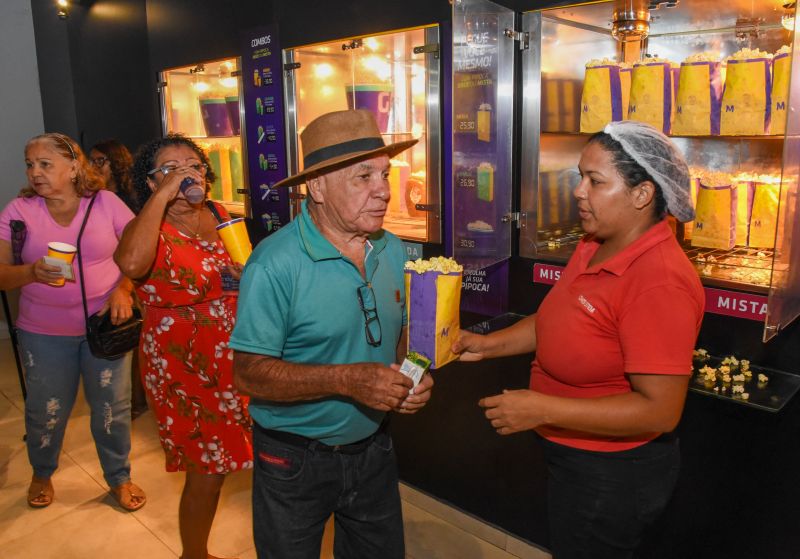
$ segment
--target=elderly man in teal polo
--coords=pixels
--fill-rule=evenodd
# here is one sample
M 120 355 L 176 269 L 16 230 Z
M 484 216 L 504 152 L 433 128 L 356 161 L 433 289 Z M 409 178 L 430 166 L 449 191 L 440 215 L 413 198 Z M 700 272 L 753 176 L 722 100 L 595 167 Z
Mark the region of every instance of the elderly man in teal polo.
M 417 387 L 398 370 L 406 350 L 406 313 L 403 271 L 405 256 L 401 241 L 382 227 L 390 194 L 388 179 L 390 158 L 415 144 L 416 139 L 385 145 L 372 113 L 361 109 L 328 113 L 311 122 L 301 134 L 305 170 L 278 183 L 276 187 L 306 183 L 308 193 L 298 217 L 257 246 L 242 275 L 237 322 L 229 345 L 235 350 L 234 371 L 238 388 L 252 397 L 249 409 L 254 421 L 253 531 L 259 558 L 319 558 L 324 525 L 332 513 L 335 520 L 334 554 L 341 558 L 380 557 L 384 559 L 404 557 L 403 531 L 396 462 L 386 424 L 387 412 L 415 413 L 429 400 L 433 380 L 427 374 Z

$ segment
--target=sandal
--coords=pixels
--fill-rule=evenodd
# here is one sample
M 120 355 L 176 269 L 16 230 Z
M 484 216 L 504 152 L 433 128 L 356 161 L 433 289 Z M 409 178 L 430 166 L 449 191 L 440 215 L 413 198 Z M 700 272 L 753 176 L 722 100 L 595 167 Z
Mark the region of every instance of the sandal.
M 50 478 L 44 479 L 33 476 L 31 483 L 28 490 L 27 501 L 28 505 L 33 508 L 43 508 L 48 506 L 53 502 L 54 494 L 54 489 Z
M 146 496 L 142 489 L 130 481 L 127 481 L 115 487 L 111 488 L 110 492 L 116 499 L 121 507 L 128 511 L 136 511 L 142 508 L 146 503 Z

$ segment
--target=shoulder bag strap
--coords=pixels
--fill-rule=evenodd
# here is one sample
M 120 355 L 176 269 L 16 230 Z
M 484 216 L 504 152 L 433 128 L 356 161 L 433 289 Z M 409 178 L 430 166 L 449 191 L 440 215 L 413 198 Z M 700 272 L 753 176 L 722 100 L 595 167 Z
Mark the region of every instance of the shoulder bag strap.
M 82 236 L 90 214 L 93 205 L 97 197 L 97 192 L 92 197 L 87 208 L 79 233 L 77 241 L 77 247 L 78 265 L 80 278 L 82 299 L 85 322 L 88 327 L 88 313 L 87 302 L 84 283 L 84 276 L 82 266 L 82 252 L 80 244 Z
M 220 213 L 215 203 L 210 200 L 206 200 L 206 205 L 211 212 L 219 223 L 226 221 Z

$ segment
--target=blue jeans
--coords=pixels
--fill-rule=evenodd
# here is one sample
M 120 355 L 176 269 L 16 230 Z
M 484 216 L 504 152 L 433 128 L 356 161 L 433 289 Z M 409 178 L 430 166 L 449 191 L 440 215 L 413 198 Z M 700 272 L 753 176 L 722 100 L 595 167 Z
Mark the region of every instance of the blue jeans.
M 91 411 L 90 426 L 106 482 L 113 487 L 130 480 L 129 454 L 131 443 L 130 395 L 131 391 L 130 366 L 130 353 L 114 361 L 93 357 L 84 336 L 57 336 L 32 333 L 20 330 L 18 334 L 20 354 L 25 374 L 27 393 L 25 412 L 28 456 L 35 476 L 49 479 L 57 468 L 67 423 L 77 395 L 79 381 L 82 376 L 85 396 Z
M 254 440 L 253 529 L 258 559 L 319 559 L 324 525 L 330 516 L 334 514 L 334 555 L 339 559 L 358 559 L 363 558 L 404 559 L 403 524 L 396 463 L 391 437 L 383 429 L 357 453 L 339 451 L 313 441 L 297 444 L 275 439 L 256 424 L 253 431 Z
M 667 506 L 676 484 L 680 466 L 680 456 L 678 439 L 670 436 L 664 436 L 632 450 L 617 452 L 596 452 L 577 449 L 554 443 L 540 437 L 548 467 L 548 510 L 550 534 L 550 548 L 554 559 L 615 559 L 632 558 L 646 528 L 656 520 Z

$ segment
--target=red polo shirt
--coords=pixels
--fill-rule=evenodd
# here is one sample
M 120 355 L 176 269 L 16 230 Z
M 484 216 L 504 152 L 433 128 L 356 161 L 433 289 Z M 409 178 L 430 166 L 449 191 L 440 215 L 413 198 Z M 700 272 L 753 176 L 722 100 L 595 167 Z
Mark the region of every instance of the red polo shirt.
M 689 375 L 692 369 L 692 354 L 703 316 L 705 296 L 697 274 L 664 220 L 655 225 L 633 243 L 605 262 L 589 267 L 588 263 L 600 245 L 588 237 L 581 241 L 558 281 L 543 301 L 536 315 L 537 352 L 531 371 L 530 388 L 541 393 L 574 398 L 590 398 L 631 392 L 631 387 L 625 373 Z M 599 451 L 619 451 L 636 447 L 656 437 L 659 433 L 646 433 L 632 437 L 609 437 L 545 426 L 538 429 L 539 434 L 555 442 L 576 448 Z

